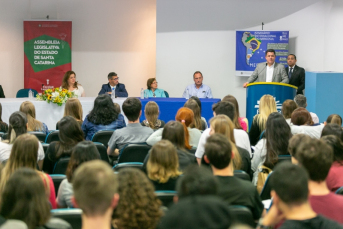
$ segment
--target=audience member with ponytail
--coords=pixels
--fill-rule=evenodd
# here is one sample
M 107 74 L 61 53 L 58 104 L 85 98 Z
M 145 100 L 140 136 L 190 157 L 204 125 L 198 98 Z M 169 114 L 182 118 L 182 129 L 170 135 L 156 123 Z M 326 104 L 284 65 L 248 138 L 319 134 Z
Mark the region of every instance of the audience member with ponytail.
M 192 128 L 196 128 L 202 131 L 206 129 L 207 127 L 206 123 L 205 121 L 201 119 L 201 112 L 200 108 L 198 104 L 195 99 L 190 98 L 184 105 L 184 107 L 186 107 L 192 110 L 194 114 L 194 122 L 189 126 Z
M 141 123 L 142 126 L 146 126 L 152 128 L 150 129 L 156 130 L 164 127 L 165 123 L 164 121 L 158 119 L 159 113 L 159 108 L 156 102 L 152 101 L 149 101 L 145 106 L 145 111 L 144 109 L 145 117 L 146 119 L 143 121 Z
M 36 120 L 36 113 L 35 108 L 33 103 L 29 101 L 26 101 L 22 103 L 20 107 L 20 111 L 26 114 L 28 123 L 27 131 L 33 131 L 42 132 L 46 134 L 50 133 L 46 124 Z
M 179 122 L 183 125 L 184 129 L 185 147 L 187 150 L 192 149 L 192 147 L 197 147 L 201 134 L 200 130 L 199 130 L 195 128 L 190 128 L 189 126 L 193 123 L 194 119 L 194 114 L 192 110 L 188 108 L 184 107 L 183 107 L 178 110 L 178 111 L 176 115 L 175 120 Z M 161 128 L 153 133 L 146 141 L 148 145 L 153 145 L 155 144 L 162 139 L 162 135 L 163 129 Z
M 27 117 L 23 112 L 17 111 L 12 114 L 9 119 L 8 139 L 4 142 L 0 142 L 0 162 L 5 161 L 9 159 L 14 141 L 21 135 L 27 133 Z M 43 161 L 45 156 L 43 147 L 37 138 L 38 146 L 38 155 L 37 162 L 40 169 L 42 169 L 43 165 Z
M 56 207 L 56 200 L 54 184 L 50 176 L 44 173 L 37 170 L 37 157 L 38 145 L 39 147 L 37 136 L 25 133 L 16 138 L 13 145 L 10 156 L 8 160 L 5 165 L 1 171 L 0 176 L 0 193 L 3 193 L 7 182 L 12 174 L 17 170 L 24 167 L 33 169 L 37 171 L 37 172 L 43 180 L 45 186 L 46 192 L 52 207 L 54 210 Z M 21 188 L 23 187 L 17 186 Z

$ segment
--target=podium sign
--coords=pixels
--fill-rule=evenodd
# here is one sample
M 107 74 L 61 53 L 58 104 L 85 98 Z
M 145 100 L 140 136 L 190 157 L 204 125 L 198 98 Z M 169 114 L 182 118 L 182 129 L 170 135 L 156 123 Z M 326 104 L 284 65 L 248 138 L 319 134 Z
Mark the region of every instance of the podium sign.
M 277 106 L 277 110 L 281 113 L 282 105 L 285 100 L 289 99 L 293 100 L 296 94 L 297 87 L 288 84 L 280 83 L 276 83 L 259 82 L 255 83 L 251 83 L 247 85 L 247 99 L 246 116 L 249 122 L 249 129 L 250 129 L 254 116 L 259 113 L 260 98 L 264 95 L 268 94 L 274 97 Z

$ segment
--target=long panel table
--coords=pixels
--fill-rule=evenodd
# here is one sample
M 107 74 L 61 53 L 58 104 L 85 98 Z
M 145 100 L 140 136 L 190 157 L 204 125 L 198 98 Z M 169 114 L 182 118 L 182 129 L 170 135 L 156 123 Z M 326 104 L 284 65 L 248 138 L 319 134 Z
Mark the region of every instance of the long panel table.
M 48 126 L 49 130 L 56 130 L 56 123 L 63 117 L 64 111 L 64 105 L 60 106 L 51 103 L 49 104 L 45 101 L 30 100 L 27 98 L 6 98 L 4 99 L 0 99 L 0 102 L 2 106 L 2 120 L 7 123 L 9 123 L 9 118 L 12 113 L 19 110 L 21 103 L 25 101 L 30 101 L 34 104 L 36 111 L 36 119 L 44 123 Z M 166 122 L 171 120 L 175 120 L 175 116 L 179 108 L 184 106 L 186 99 L 182 98 L 151 98 L 147 99 L 140 99 L 142 103 L 142 115 L 140 119 L 142 122 L 145 118 L 144 113 L 144 107 L 148 101 L 155 101 L 159 105 L 160 109 L 160 119 Z M 221 99 L 200 99 L 202 103 L 202 116 L 205 117 L 207 121 L 213 116 L 212 109 L 212 105 Z M 83 119 L 92 110 L 94 103 L 95 97 L 81 97 L 79 99 L 82 105 L 83 111 Z M 117 98 L 112 101 L 118 103 L 121 107 L 126 98 Z M 125 118 L 126 122 L 127 122 L 126 116 Z

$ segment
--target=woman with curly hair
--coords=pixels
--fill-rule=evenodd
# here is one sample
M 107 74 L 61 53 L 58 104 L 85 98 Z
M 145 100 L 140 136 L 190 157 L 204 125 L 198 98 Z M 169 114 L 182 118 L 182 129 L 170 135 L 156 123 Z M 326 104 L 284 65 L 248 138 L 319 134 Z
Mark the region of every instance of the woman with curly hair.
M 72 183 L 71 183 L 73 175 L 75 171 L 82 163 L 93 160 L 100 159 L 100 155 L 94 143 L 90 141 L 82 141 L 77 144 L 72 152 L 70 161 L 69 161 L 66 173 L 67 178 L 62 181 L 59 187 L 58 192 L 57 198 L 56 200 L 58 208 L 67 208 L 65 207 L 72 208 L 73 206 L 71 199 L 73 192 Z
M 104 94 L 99 96 L 95 99 L 93 108 L 90 112 L 85 118 L 82 125 L 82 129 L 84 133 L 86 140 L 91 140 L 93 135 L 100 130 L 109 129 L 113 130 L 120 129 L 127 126 L 126 125 L 123 115 L 117 112 L 117 110 L 114 105 L 110 96 Z
M 177 180 L 181 174 L 181 172 L 179 169 L 179 163 L 178 156 L 176 148 L 170 141 L 166 140 L 161 140 L 156 144 L 152 147 L 147 164 L 147 174 L 149 178 L 155 186 L 155 190 L 170 190 L 174 191 L 175 189 Z
M 130 228 L 143 229 L 157 228 L 156 227 L 162 215 L 161 206 L 161 202 L 154 193 L 154 187 L 143 172 L 137 169 L 129 168 L 125 168 L 120 171 L 118 177 L 119 187 L 118 191 L 120 198 L 117 206 L 113 214 L 113 227 L 120 229 Z

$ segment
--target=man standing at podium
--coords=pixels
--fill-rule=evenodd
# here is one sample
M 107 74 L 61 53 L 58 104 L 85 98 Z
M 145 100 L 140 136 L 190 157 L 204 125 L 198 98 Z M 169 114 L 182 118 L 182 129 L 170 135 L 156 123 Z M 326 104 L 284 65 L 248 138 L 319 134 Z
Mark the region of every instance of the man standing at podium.
M 302 68 L 296 65 L 297 59 L 296 61 L 296 56 L 293 54 L 289 54 L 287 58 L 288 67 L 286 67 L 286 71 L 289 79 L 289 84 L 293 85 L 297 87 L 298 87 L 297 94 L 303 94 L 303 90 L 305 89 L 305 72 L 304 68 Z
M 243 85 L 244 88 L 246 88 L 248 83 L 259 82 L 275 82 L 288 83 L 289 81 L 284 65 L 276 63 L 275 60 L 276 55 L 275 54 L 275 50 L 273 49 L 267 49 L 266 52 L 265 59 L 266 57 L 266 62 L 258 64 L 252 75 L 248 78 L 248 82 L 245 82 Z

